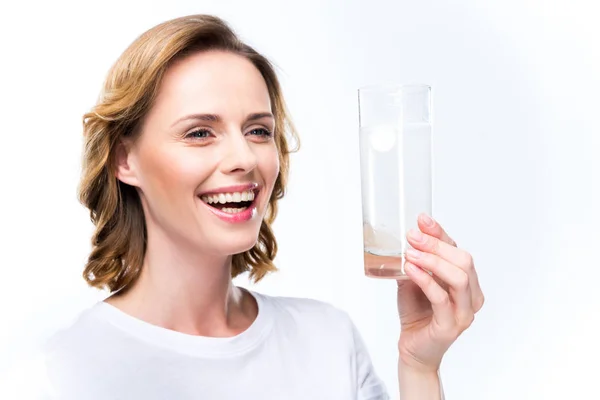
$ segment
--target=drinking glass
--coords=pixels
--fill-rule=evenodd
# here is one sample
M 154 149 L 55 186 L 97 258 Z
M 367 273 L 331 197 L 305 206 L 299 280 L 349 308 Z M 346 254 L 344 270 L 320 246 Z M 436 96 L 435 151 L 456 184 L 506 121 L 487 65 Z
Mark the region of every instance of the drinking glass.
M 417 218 L 420 213 L 432 214 L 432 132 L 431 109 L 431 86 L 418 84 L 416 85 L 378 86 L 363 87 L 358 90 L 359 104 L 359 122 L 361 187 L 363 227 L 364 263 L 365 274 L 370 277 L 398 279 L 407 279 L 404 269 L 406 249 L 410 247 L 405 235 L 412 228 L 418 229 Z

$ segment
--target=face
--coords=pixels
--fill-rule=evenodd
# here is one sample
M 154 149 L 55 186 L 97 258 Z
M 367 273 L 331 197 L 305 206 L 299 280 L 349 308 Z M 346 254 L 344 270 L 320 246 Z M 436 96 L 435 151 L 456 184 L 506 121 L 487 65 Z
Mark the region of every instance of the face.
M 246 251 L 254 246 L 279 170 L 278 151 L 273 137 L 275 128 L 268 89 L 261 74 L 251 62 L 241 56 L 225 52 L 211 51 L 191 55 L 172 65 L 165 74 L 156 100 L 143 122 L 140 134 L 134 141 L 123 145 L 118 164 L 118 176 L 120 180 L 138 188 L 146 216 L 149 234 L 159 229 L 163 237 L 196 247 L 200 251 L 217 255 L 230 255 Z

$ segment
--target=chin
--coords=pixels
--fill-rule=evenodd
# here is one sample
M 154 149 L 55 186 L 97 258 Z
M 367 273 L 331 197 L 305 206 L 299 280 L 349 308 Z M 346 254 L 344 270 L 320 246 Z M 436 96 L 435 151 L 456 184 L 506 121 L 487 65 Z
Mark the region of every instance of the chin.
M 223 235 L 219 235 L 224 239 L 215 241 L 216 235 L 211 237 L 209 241 L 211 251 L 223 255 L 232 255 L 242 253 L 253 248 L 257 242 L 258 238 L 258 230 L 250 232 L 249 230 L 245 232 L 228 232 Z M 206 246 L 206 242 L 204 242 L 203 247 Z

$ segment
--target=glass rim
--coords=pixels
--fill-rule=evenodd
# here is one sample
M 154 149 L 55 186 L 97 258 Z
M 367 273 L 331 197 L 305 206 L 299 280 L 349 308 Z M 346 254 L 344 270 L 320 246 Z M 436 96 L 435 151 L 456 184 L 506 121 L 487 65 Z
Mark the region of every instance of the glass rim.
M 431 91 L 431 84 L 417 83 L 398 84 L 390 83 L 382 83 L 380 84 L 376 84 L 366 85 L 358 88 L 358 93 L 373 92 L 395 92 L 411 88 L 427 89 L 427 90 Z

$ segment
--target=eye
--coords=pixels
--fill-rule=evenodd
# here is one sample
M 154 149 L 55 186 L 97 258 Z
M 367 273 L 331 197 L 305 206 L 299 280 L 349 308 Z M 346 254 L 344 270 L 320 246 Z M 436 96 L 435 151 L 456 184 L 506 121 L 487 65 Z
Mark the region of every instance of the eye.
M 205 129 L 196 129 L 186 134 L 185 138 L 194 139 L 205 139 L 209 137 L 210 137 L 211 133 L 209 130 Z
M 272 132 L 264 128 L 257 128 L 252 130 L 248 133 L 251 135 L 257 136 L 261 136 L 266 138 L 272 136 Z

